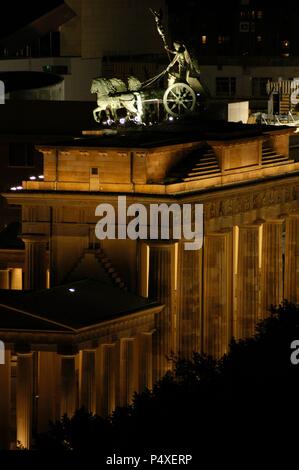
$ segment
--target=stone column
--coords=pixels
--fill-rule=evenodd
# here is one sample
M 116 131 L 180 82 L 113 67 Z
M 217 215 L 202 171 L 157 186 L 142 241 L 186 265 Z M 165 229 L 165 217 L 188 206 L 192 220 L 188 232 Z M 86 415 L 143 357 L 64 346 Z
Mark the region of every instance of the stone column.
M 14 268 L 12 269 L 11 270 L 11 287 L 9 288 L 16 290 L 22 290 L 22 268 Z
M 260 307 L 259 298 L 260 281 L 259 266 L 259 262 L 260 224 L 253 224 L 239 227 L 238 248 L 237 278 L 236 295 L 236 301 L 237 307 L 235 312 L 234 325 L 234 336 L 239 339 L 249 337 L 254 334 L 256 324 L 259 318 Z
M 46 284 L 47 280 L 46 273 L 47 269 L 46 262 L 46 252 L 48 237 L 43 234 L 23 234 L 22 239 L 25 244 L 25 289 L 42 289 L 46 288 Z
M 9 289 L 10 287 L 9 273 L 9 269 L 6 269 L 0 268 L 0 289 Z
M 33 352 L 24 354 L 19 353 L 17 356 L 17 370 L 16 393 L 16 415 L 17 437 L 17 444 L 29 450 L 31 444 L 32 428 L 33 396 Z
M 120 341 L 120 353 L 119 394 L 119 406 L 125 406 L 131 403 L 134 394 L 137 390 L 137 369 L 135 349 L 136 349 L 135 345 L 136 341 L 134 338 L 122 338 Z
M 232 332 L 232 313 L 233 309 L 232 302 L 232 292 L 233 288 L 232 279 L 232 266 L 233 262 L 232 253 L 232 230 L 209 234 L 205 236 L 203 252 L 204 260 L 204 305 L 203 328 L 203 351 L 216 357 L 221 357 L 227 350 Z
M 284 291 L 284 298 L 291 302 L 299 303 L 299 214 L 297 215 L 292 215 L 286 218 L 285 227 L 285 268 Z
M 179 252 L 178 269 L 179 273 L 178 290 L 178 303 L 177 326 L 177 334 L 178 344 L 177 349 L 185 358 L 191 358 L 194 351 L 200 351 L 201 347 L 200 335 L 202 308 L 202 255 L 203 249 L 200 250 L 188 251 L 184 249 L 184 243 L 180 243 L 179 248 Z
M 153 343 L 152 339 L 153 335 L 153 331 L 149 332 L 144 332 L 140 334 L 139 339 L 139 391 L 142 392 L 146 388 L 151 389 L 153 385 L 153 366 L 152 347 Z
M 56 418 L 59 418 L 59 413 L 57 413 L 58 393 L 58 357 L 56 352 L 40 351 L 39 354 L 38 369 L 39 367 L 38 376 L 38 418 L 37 416 L 38 432 L 41 433 L 47 431 L 48 427 L 49 421 L 55 421 Z
M 155 368 L 154 375 L 155 379 L 161 377 L 171 366 L 167 358 L 176 349 L 175 338 L 175 322 L 176 312 L 175 297 L 174 274 L 174 262 L 175 244 L 162 244 L 158 243 L 150 246 L 149 286 L 149 297 L 156 299 L 165 306 L 161 313 L 157 317 L 157 332 L 155 344 Z
M 84 406 L 89 412 L 96 413 L 96 392 L 95 388 L 96 384 L 95 379 L 95 363 L 96 359 L 95 350 L 84 350 L 80 352 L 80 383 L 79 387 L 80 391 L 80 406 Z
M 277 305 L 283 300 L 283 282 L 282 259 L 282 225 L 283 221 L 281 218 L 280 220 L 268 221 L 263 224 L 262 237 L 262 281 L 261 312 L 263 319 L 269 315 L 270 304 Z
M 75 355 L 61 355 L 60 359 L 61 363 L 61 392 L 60 411 L 60 415 L 66 414 L 70 417 L 72 417 L 78 406 L 77 399 L 77 389 L 76 374 L 75 359 Z
M 110 415 L 115 409 L 115 379 L 116 359 L 115 344 L 103 344 L 99 346 L 96 355 L 96 369 L 97 373 L 96 378 L 97 402 L 96 406 L 97 408 L 97 415 L 104 416 Z
M 0 365 L 0 450 L 10 450 L 10 428 L 11 396 L 11 354 L 9 350 L 5 350 L 5 364 Z

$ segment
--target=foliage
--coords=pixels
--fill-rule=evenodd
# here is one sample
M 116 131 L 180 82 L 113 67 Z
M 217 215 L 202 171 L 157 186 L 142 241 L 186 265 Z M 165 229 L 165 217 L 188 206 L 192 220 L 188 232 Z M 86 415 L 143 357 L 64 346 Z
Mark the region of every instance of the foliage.
M 272 309 L 269 317 L 259 322 L 254 337 L 231 342 L 229 353 L 219 360 L 195 352 L 191 361 L 178 357 L 173 358 L 173 371 L 168 373 L 155 384 L 152 391 L 147 390 L 140 394 L 135 394 L 132 406 L 116 409 L 112 417 L 106 420 L 90 414 L 84 410 L 79 410 L 71 419 L 64 417 L 58 423 L 52 424 L 47 437 L 52 444 L 68 448 L 91 448 L 99 440 L 108 447 L 116 448 L 116 446 L 129 447 L 133 442 L 140 448 L 196 448 L 200 447 L 202 454 L 208 453 L 209 443 L 213 442 L 217 449 L 237 444 L 241 449 L 248 445 L 257 450 L 260 442 L 264 445 L 271 441 L 272 445 L 279 441 L 282 428 L 285 433 L 288 428 L 288 420 L 298 420 L 299 366 L 292 365 L 290 359 L 291 352 L 290 345 L 294 339 L 299 339 L 299 307 L 286 302 L 282 305 Z

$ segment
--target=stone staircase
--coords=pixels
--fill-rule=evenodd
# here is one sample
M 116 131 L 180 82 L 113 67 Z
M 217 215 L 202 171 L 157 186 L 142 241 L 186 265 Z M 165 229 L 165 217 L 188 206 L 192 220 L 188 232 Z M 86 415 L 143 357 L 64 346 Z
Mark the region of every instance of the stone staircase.
M 112 284 L 126 291 L 128 290 L 123 280 L 119 274 L 115 269 L 111 261 L 105 254 L 101 248 L 96 250 L 85 250 L 84 252 L 76 264 L 67 277 L 66 282 L 78 281 L 86 278 L 90 278 L 98 280 Z
M 191 155 L 188 156 L 180 162 L 176 168 L 172 171 L 170 176 L 184 182 L 193 181 L 197 180 L 211 177 L 219 175 L 221 173 L 217 158 L 211 147 L 206 147 L 202 149 L 199 149 Z
M 280 165 L 284 163 L 288 163 L 289 162 L 289 158 L 288 157 L 281 154 L 276 153 L 272 148 L 265 144 L 263 144 L 262 151 L 262 165 L 269 165 L 278 164 Z
M 115 269 L 111 261 L 105 254 L 102 249 L 100 249 L 96 251 L 95 256 L 98 261 L 103 267 L 105 271 L 115 285 L 120 288 L 126 291 L 127 291 L 127 288 L 123 280 L 119 274 Z
M 288 94 L 283 94 L 285 93 L 281 94 L 280 98 L 279 113 L 282 114 L 288 114 L 288 113 L 290 110 L 290 95 Z

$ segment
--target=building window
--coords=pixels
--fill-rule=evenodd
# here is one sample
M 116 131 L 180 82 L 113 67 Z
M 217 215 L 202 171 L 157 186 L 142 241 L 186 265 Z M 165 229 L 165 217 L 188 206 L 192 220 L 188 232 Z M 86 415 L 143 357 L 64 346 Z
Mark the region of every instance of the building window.
M 42 67 L 43 71 L 49 73 L 53 73 L 59 75 L 66 75 L 69 73 L 68 70 L 68 66 L 66 65 L 50 65 L 50 64 Z
M 34 154 L 35 152 L 34 145 L 25 143 L 10 143 L 9 148 L 9 167 L 34 167 Z
M 201 38 L 201 44 L 206 45 L 207 43 L 207 36 L 206 35 L 202 35 Z
M 250 29 L 250 25 L 249 22 L 243 22 L 245 21 L 241 22 L 240 23 L 240 29 L 239 29 L 241 33 L 248 33 Z
M 230 41 L 230 37 L 226 35 L 219 35 L 218 38 L 218 43 L 219 45 L 228 44 Z
M 252 96 L 255 97 L 267 97 L 268 93 L 267 92 L 267 85 L 268 81 L 271 81 L 272 79 L 268 77 L 256 77 L 252 78 Z
M 257 16 L 256 14 L 257 18 L 258 19 L 262 19 L 263 17 L 263 11 L 259 10 L 258 12 L 257 10 Z
M 98 175 L 98 168 L 91 168 L 91 175 Z
M 232 97 L 236 95 L 236 78 L 234 77 L 216 77 L 216 95 L 220 97 Z

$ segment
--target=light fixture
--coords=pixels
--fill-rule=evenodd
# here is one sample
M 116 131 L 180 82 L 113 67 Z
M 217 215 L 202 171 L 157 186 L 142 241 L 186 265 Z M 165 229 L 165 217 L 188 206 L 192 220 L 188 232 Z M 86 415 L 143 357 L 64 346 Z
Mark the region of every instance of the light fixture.
M 123 124 L 121 125 L 125 124 L 126 120 L 125 118 L 120 118 L 119 122 L 121 123 L 119 124 Z
M 169 121 L 173 121 L 174 120 L 173 116 L 169 116 L 168 120 L 169 118 Z
M 69 292 L 73 293 L 76 291 L 74 290 L 76 289 L 72 288 L 67 289 L 69 290 Z
M 36 180 L 36 177 L 34 176 L 30 176 L 30 178 L 28 179 L 32 180 Z
M 21 186 L 17 186 L 17 188 L 15 189 L 19 190 L 23 190 L 23 187 Z
M 44 179 L 44 175 L 39 175 L 38 178 L 40 179 Z
M 11 187 L 10 190 L 12 191 L 16 191 L 17 189 L 17 187 Z

